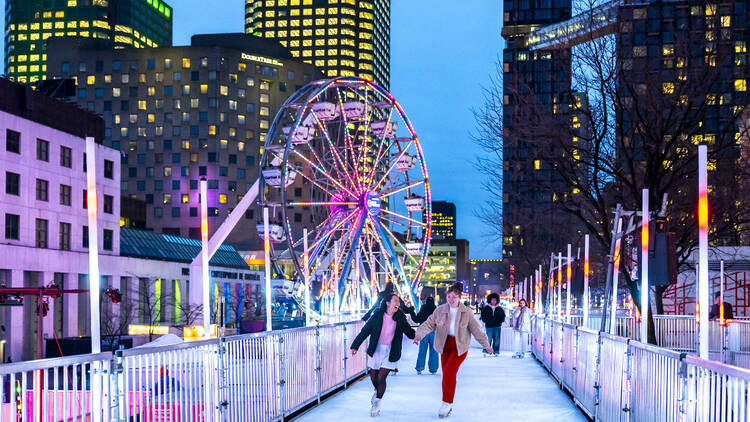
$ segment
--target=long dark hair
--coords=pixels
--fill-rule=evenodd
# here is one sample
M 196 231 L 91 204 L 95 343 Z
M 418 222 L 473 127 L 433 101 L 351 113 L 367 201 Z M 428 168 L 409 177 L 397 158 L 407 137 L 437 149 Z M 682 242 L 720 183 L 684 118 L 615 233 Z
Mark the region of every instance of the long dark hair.
M 461 282 L 457 282 L 453 284 L 447 289 L 446 295 L 447 294 L 451 292 L 452 292 L 460 296 L 462 295 L 463 291 L 463 285 Z
M 393 297 L 398 295 L 397 293 L 393 292 L 383 292 L 387 294 L 385 294 L 381 303 L 380 308 L 385 311 L 387 308 L 388 304 L 392 299 Z

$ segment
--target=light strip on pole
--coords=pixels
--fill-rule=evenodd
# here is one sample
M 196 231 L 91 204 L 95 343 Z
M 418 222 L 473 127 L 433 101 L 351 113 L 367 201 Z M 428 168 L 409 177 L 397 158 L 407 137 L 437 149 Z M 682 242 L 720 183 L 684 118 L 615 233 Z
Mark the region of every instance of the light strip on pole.
M 304 269 L 305 291 L 304 303 L 305 307 L 306 322 L 306 326 L 310 326 L 310 316 L 311 312 L 310 305 L 310 275 L 308 245 L 308 229 L 304 227 L 303 232 L 303 246 L 304 250 L 303 261 Z
M 91 350 L 93 354 L 101 352 L 100 309 L 100 285 L 101 281 L 98 254 L 98 213 L 97 190 L 96 144 L 94 137 L 86 137 L 87 200 L 89 255 L 89 288 L 91 331 Z M 100 362 L 94 362 L 92 371 L 95 375 L 91 376 L 92 421 L 97 422 L 101 421 L 101 405 L 102 389 L 100 371 L 102 370 Z
M 266 316 L 266 331 L 272 331 L 272 295 L 271 288 L 270 247 L 269 213 L 268 207 L 264 207 L 263 211 L 264 223 L 264 252 L 265 274 L 265 286 Z
M 649 237 L 649 193 L 648 189 L 643 189 L 642 194 L 641 237 L 641 317 L 641 333 L 640 338 L 642 343 L 647 343 L 648 337 L 648 307 L 649 303 L 648 280 L 648 259 Z
M 621 258 L 621 242 L 622 220 L 620 219 L 615 223 L 617 228 L 615 234 L 616 238 L 615 243 L 615 247 L 613 255 L 612 293 L 611 300 L 611 310 L 610 327 L 609 331 L 611 335 L 616 335 L 617 313 L 617 300 L 618 292 L 619 270 Z
M 584 274 L 584 279 L 583 306 L 583 327 L 588 328 L 589 309 L 590 303 L 589 280 L 589 235 L 586 233 L 584 241 L 584 263 L 583 270 Z
M 720 293 L 719 316 L 720 324 L 721 326 L 725 325 L 724 292 L 725 285 L 724 266 L 724 262 L 722 259 L 720 262 Z
M 203 177 L 200 181 L 200 193 L 201 199 L 200 203 L 201 213 L 201 239 L 202 243 L 201 258 L 201 279 L 202 283 L 203 315 L 204 337 L 208 339 L 211 335 L 210 312 L 210 286 L 209 267 L 208 244 L 208 209 L 207 204 L 208 200 L 207 195 L 207 180 Z M 217 314 L 217 327 L 219 323 Z
M 560 251 L 558 254 L 557 283 L 557 313 L 560 320 L 562 319 L 562 288 L 561 290 L 562 282 L 562 273 L 563 269 L 562 264 L 562 254 Z
M 567 287 L 566 296 L 566 323 L 570 324 L 571 316 L 570 318 L 571 310 L 571 282 L 572 270 L 571 263 L 572 265 L 571 256 L 571 244 L 567 244 L 567 254 L 566 277 L 566 289 Z
M 699 190 L 698 218 L 699 230 L 699 284 L 698 288 L 699 298 L 699 310 L 701 311 L 699 315 L 699 356 L 703 359 L 709 359 L 709 335 L 708 330 L 709 314 L 708 310 L 710 309 L 709 300 L 708 259 L 708 223 L 709 219 L 708 212 L 707 187 L 707 148 L 705 144 L 698 147 L 698 168 Z

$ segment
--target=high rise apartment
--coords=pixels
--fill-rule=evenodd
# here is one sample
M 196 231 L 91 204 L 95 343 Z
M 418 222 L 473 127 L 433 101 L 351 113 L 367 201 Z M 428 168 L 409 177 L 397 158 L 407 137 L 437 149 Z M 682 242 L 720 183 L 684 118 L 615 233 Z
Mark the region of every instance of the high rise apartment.
M 276 112 L 287 97 L 315 78 L 314 66 L 294 60 L 285 49 L 273 41 L 240 34 L 194 35 L 191 46 L 142 49 L 133 48 L 114 50 L 103 47 L 93 40 L 67 38 L 52 41 L 49 57 L 49 74 L 60 79 L 76 78 L 78 84 L 75 100 L 81 107 L 101 115 L 106 123 L 106 144 L 122 152 L 122 195 L 145 201 L 147 208 L 147 228 L 167 234 L 200 238 L 199 180 L 206 177 L 208 183 L 209 226 L 212 233 L 242 198 L 259 175 L 258 167 L 265 137 Z M 255 225 L 263 219 L 252 207 L 226 241 L 248 251 L 261 248 Z M 289 217 L 297 224 L 313 223 L 315 210 L 308 210 Z M 293 188 L 293 194 L 302 200 L 312 186 L 298 179 Z
M 47 73 L 47 57 L 46 40 L 52 37 L 83 37 L 107 41 L 110 47 L 120 48 L 127 47 L 158 47 L 172 45 L 172 8 L 161 0 L 5 0 L 5 68 L 9 78 L 20 83 L 35 83 L 45 79 Z
M 390 0 L 247 0 L 246 5 L 245 33 L 274 39 L 289 49 L 293 56 L 307 63 L 314 64 L 326 77 L 341 76 L 359 76 L 373 81 L 388 89 L 390 80 Z

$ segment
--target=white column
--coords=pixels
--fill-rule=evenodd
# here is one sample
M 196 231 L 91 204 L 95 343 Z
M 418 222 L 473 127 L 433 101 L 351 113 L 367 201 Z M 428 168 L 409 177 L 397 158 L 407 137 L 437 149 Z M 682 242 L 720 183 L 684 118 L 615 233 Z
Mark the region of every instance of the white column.
M 562 254 L 560 251 L 558 254 L 558 269 L 557 276 L 558 274 L 557 280 L 558 284 L 557 297 L 557 309 L 558 319 L 562 320 L 562 275 L 563 268 L 562 263 Z
M 97 213 L 98 215 L 97 188 L 96 146 L 94 137 L 86 137 L 87 190 L 87 201 L 89 236 L 89 285 L 91 336 L 92 353 L 101 353 L 100 315 L 100 285 L 98 231 Z M 97 375 L 92 377 L 92 409 L 101 409 L 101 378 Z M 92 413 L 92 421 L 97 422 L 101 421 L 101 414 L 98 410 Z M 101 369 L 96 362 L 91 370 L 96 373 Z
M 708 331 L 710 302 L 709 295 L 708 262 L 708 221 L 707 182 L 707 147 L 701 144 L 698 148 L 698 167 L 699 189 L 698 219 L 699 227 L 699 281 L 698 285 L 699 303 L 699 344 L 700 348 L 699 353 L 700 358 L 705 359 L 709 359 L 709 333 Z
M 641 290 L 641 334 L 641 342 L 647 343 L 648 339 L 648 320 L 649 316 L 648 311 L 649 305 L 648 260 L 649 236 L 649 193 L 648 189 L 643 189 L 642 194 L 642 207 L 641 230 Z
M 306 227 L 303 231 L 303 243 L 304 253 L 303 258 L 304 272 L 305 288 L 304 307 L 305 305 L 306 326 L 310 326 L 310 290 L 311 286 L 310 282 L 309 265 L 308 237 L 308 230 Z
M 270 241 L 269 218 L 269 211 L 267 207 L 264 207 L 263 211 L 264 225 L 264 249 L 265 271 L 265 282 L 266 322 L 266 331 L 272 331 L 272 311 L 271 307 L 272 303 L 272 294 L 271 290 L 272 286 L 271 282 L 270 253 Z
M 720 320 L 720 324 L 723 326 L 725 322 L 724 311 L 724 293 L 725 283 L 724 266 L 724 262 L 722 259 L 720 262 L 720 302 L 719 306 Z

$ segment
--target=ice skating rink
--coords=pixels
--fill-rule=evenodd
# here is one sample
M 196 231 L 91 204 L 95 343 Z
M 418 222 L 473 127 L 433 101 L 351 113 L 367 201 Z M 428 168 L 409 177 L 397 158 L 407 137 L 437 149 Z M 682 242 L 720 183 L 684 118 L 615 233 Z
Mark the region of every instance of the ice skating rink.
M 563 422 L 587 420 L 564 392 L 560 390 L 541 365 L 529 356 L 522 360 L 512 359 L 510 352 L 501 352 L 500 357 L 484 357 L 475 342 L 459 371 L 457 387 L 453 410 L 447 421 L 486 421 L 495 420 L 528 422 L 541 421 Z M 403 352 L 398 375 L 388 377 L 387 389 L 382 402 L 380 418 L 385 420 L 414 422 L 440 420 L 437 415 L 441 402 L 441 372 L 431 376 L 426 369 L 422 375 L 417 375 L 414 369 L 418 347 L 405 338 Z M 294 419 L 295 421 L 328 422 L 372 421 L 369 412 L 373 389 L 369 378 L 365 378 Z M 365 353 L 365 347 L 361 347 L 359 353 Z

